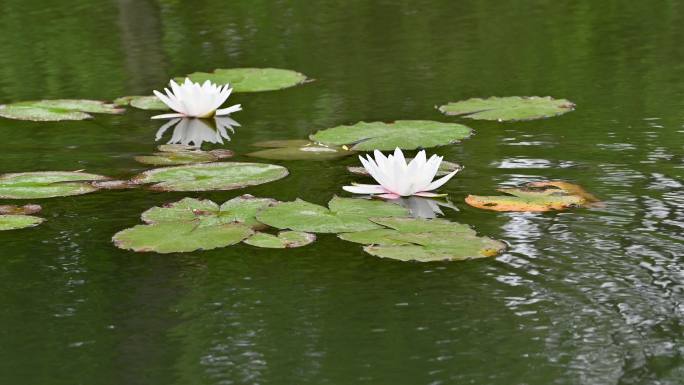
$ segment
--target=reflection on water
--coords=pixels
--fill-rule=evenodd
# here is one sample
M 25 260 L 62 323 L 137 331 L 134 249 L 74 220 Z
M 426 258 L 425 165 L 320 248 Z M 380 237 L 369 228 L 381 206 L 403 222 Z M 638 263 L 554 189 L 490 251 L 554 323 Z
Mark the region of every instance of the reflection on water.
M 181 144 L 200 148 L 204 142 L 215 144 L 223 144 L 225 140 L 230 141 L 230 135 L 235 133 L 234 127 L 241 126 L 238 122 L 229 117 L 216 117 L 213 119 L 181 118 L 173 119 L 161 126 L 157 132 L 155 140 L 160 141 L 169 128 L 174 127 L 171 137 L 167 144 Z
M 398 204 L 408 209 L 412 217 L 430 219 L 435 218 L 438 216 L 443 216 L 444 214 L 440 207 L 445 207 L 457 211 L 459 209 L 448 200 L 436 199 L 431 199 L 420 197 L 412 196 L 410 197 L 404 197 L 392 200 L 389 201 Z

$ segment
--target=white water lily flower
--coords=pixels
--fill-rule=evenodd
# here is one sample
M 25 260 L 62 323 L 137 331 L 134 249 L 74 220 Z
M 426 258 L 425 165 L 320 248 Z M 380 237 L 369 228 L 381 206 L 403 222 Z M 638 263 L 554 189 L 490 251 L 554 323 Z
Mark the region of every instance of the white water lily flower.
M 427 161 L 425 151 L 420 151 L 411 162 L 407 163 L 401 150 L 396 148 L 393 155 L 385 156 L 379 150 L 374 150 L 375 160 L 369 155 L 365 158 L 358 156 L 365 169 L 380 185 L 374 185 L 356 184 L 352 186 L 344 186 L 343 189 L 351 193 L 364 194 L 374 194 L 387 199 L 395 199 L 401 196 L 410 196 L 435 197 L 440 195 L 429 192 L 442 186 L 457 173 L 457 170 L 433 182 L 433 180 L 444 157 L 434 155 Z
M 230 135 L 235 132 L 233 127 L 241 125 L 237 122 L 229 117 L 217 117 L 213 120 L 215 127 L 210 126 L 211 120 L 198 119 L 194 118 L 173 119 L 160 127 L 156 135 L 156 141 L 160 141 L 169 128 L 175 125 L 171 138 L 167 144 L 179 144 L 193 146 L 200 149 L 204 142 L 224 144 L 224 140 L 230 141 Z
M 169 81 L 171 90 L 165 88 L 166 95 L 156 90 L 153 92 L 159 99 L 176 113 L 165 114 L 154 116 L 151 119 L 159 119 L 185 117 L 208 118 L 214 116 L 224 116 L 241 110 L 241 105 L 239 104 L 223 109 L 218 109 L 226 102 L 232 91 L 228 84 L 221 86 L 216 85 L 207 80 L 203 84 L 192 82 L 190 79 L 186 78 L 184 83 L 180 85 L 173 80 Z

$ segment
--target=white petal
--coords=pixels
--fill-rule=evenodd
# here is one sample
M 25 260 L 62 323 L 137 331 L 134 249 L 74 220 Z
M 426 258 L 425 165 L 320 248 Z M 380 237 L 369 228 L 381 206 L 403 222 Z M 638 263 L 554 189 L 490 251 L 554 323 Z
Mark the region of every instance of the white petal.
M 382 186 L 378 185 L 363 185 L 359 185 L 347 186 L 343 186 L 344 190 L 352 193 L 361 194 L 382 194 L 387 192 Z
M 238 104 L 227 108 L 223 109 L 216 110 L 215 114 L 218 116 L 221 116 L 230 114 L 234 112 L 241 111 L 242 109 L 240 104 Z
M 440 187 L 450 180 L 458 171 L 459 170 L 456 170 L 445 176 L 435 181 L 434 181 L 425 189 L 422 191 L 429 191 L 434 190 Z
M 180 118 L 186 116 L 180 113 L 168 113 L 170 114 L 165 114 L 157 115 L 150 118 L 153 119 L 161 119 L 176 118 Z

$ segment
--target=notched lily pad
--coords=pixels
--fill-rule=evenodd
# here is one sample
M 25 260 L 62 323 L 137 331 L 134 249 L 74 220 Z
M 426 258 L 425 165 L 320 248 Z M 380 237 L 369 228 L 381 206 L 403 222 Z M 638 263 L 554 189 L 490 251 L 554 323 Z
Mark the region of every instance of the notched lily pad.
M 160 191 L 197 191 L 220 190 L 229 190 L 271 182 L 283 178 L 288 175 L 288 170 L 282 166 L 258 163 L 220 162 L 218 163 L 205 163 L 153 169 L 142 173 L 132 179 L 135 183 L 144 184 L 151 184 L 150 189 Z
M 7 215 L 0 215 L 0 231 L 20 229 L 24 228 L 33 227 L 38 225 L 45 221 L 44 219 L 39 217 L 28 215 L 16 215 L 11 214 Z
M 466 203 L 474 207 L 488 210 L 497 211 L 540 212 L 559 210 L 564 210 L 569 208 L 586 206 L 597 203 L 598 199 L 579 186 L 567 182 L 557 181 L 550 182 L 532 182 L 520 188 L 502 188 L 497 190 L 510 195 L 496 196 L 484 196 L 470 195 L 466 197 Z
M 137 156 L 134 159 L 140 163 L 158 166 L 177 165 L 215 162 L 221 159 L 232 157 L 234 154 L 231 150 L 221 149 L 206 151 L 193 147 L 184 145 L 167 145 L 158 146 L 158 152 L 151 155 Z
M 353 154 L 354 152 L 344 148 L 335 146 L 329 146 L 317 144 L 309 141 L 293 140 L 287 141 L 277 141 L 261 142 L 254 145 L 259 145 L 263 147 L 273 147 L 264 150 L 248 153 L 247 156 L 273 160 L 327 160 L 339 158 Z M 264 146 L 265 143 L 269 146 Z
M 145 96 L 126 96 L 118 98 L 114 100 L 114 104 L 118 106 L 131 106 L 139 109 L 146 110 L 157 110 L 164 111 L 169 109 L 160 99 L 153 95 L 149 95 Z
M 510 97 L 491 97 L 486 99 L 478 98 L 472 98 L 464 101 L 454 102 L 438 107 L 439 111 L 447 115 L 452 115 L 463 116 L 467 118 L 479 120 L 514 121 L 540 119 L 560 115 L 574 110 L 575 104 L 565 99 L 556 99 L 549 97 L 540 97 L 534 96 L 530 97 L 512 96 Z
M 303 74 L 290 70 L 271 68 L 233 68 L 231 69 L 217 69 L 210 73 L 202 72 L 196 72 L 186 76 L 193 81 L 202 83 L 207 80 L 217 84 L 230 84 L 234 92 L 257 92 L 284 89 L 306 82 L 308 78 Z M 176 81 L 181 81 L 185 78 L 177 78 Z
M 410 212 L 398 205 L 381 201 L 334 197 L 329 203 L 327 208 L 298 199 L 293 202 L 285 202 L 263 210 L 257 213 L 257 220 L 267 225 L 281 229 L 289 229 L 297 231 L 320 233 L 335 233 L 361 231 L 381 228 L 381 226 L 372 222 L 367 218 L 379 216 L 407 216 Z
M 248 194 L 233 198 L 221 205 L 209 200 L 200 200 L 192 198 L 185 198 L 179 201 L 160 207 L 154 207 L 142 213 L 142 219 L 145 223 L 150 224 L 169 222 L 194 222 L 206 225 L 212 225 L 241 222 L 255 228 L 265 227 L 254 218 L 259 210 L 275 205 L 278 201 L 268 198 L 257 198 Z
M 250 245 L 263 248 L 292 248 L 305 246 L 315 241 L 316 235 L 304 232 L 288 231 L 281 231 L 276 235 L 260 232 L 258 232 L 245 240 L 243 242 Z
M 481 258 L 493 256 L 505 249 L 505 244 L 489 238 L 477 236 L 474 230 L 468 226 L 442 219 L 392 218 L 371 218 L 372 221 L 388 228 L 339 235 L 340 239 L 368 245 L 363 249 L 371 255 L 403 261 L 415 261 L 424 262 Z
M 353 125 L 344 125 L 318 131 L 309 138 L 316 142 L 333 146 L 348 146 L 357 151 L 371 151 L 376 149 L 385 151 L 393 150 L 397 147 L 408 150 L 432 147 L 451 144 L 467 138 L 471 135 L 472 130 L 464 125 L 431 121 L 415 120 L 400 120 L 392 123 L 376 122 L 360 122 Z
M 200 223 L 188 222 L 164 222 L 151 225 L 138 225 L 120 232 L 114 235 L 113 241 L 117 247 L 138 252 L 154 252 L 163 254 L 181 252 L 190 252 L 198 250 L 208 250 L 236 244 L 251 236 L 254 232 L 249 225 L 242 223 L 233 223 L 218 225 L 211 225 L 205 226 Z
M 464 168 L 459 164 L 452 162 L 442 161 L 436 174 L 436 176 L 444 176 L 452 172 L 456 171 L 460 171 Z M 369 176 L 368 171 L 363 167 L 352 166 L 348 166 L 347 168 L 349 172 L 353 173 L 358 175 Z M 414 158 L 407 158 L 406 161 L 409 162 Z
M 91 182 L 105 180 L 109 178 L 99 175 L 91 174 L 80 172 L 61 172 L 33 172 L 6 174 L 0 175 L 0 198 L 5 199 L 35 199 L 79 195 L 88 193 L 99 190 Z

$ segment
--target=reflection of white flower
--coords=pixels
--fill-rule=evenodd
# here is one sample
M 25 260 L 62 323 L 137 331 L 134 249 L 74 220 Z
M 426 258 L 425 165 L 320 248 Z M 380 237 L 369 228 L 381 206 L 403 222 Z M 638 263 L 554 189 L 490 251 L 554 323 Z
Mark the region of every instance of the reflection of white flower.
M 438 200 L 412 196 L 407 198 L 400 198 L 390 201 L 408 209 L 412 217 L 430 219 L 435 218 L 438 216 L 443 216 L 444 214 L 440 207 L 441 206 L 453 209 L 453 210 L 458 211 L 457 207 L 447 200 Z
M 434 154 L 428 161 L 425 151 L 420 151 L 411 162 L 407 163 L 401 150 L 396 148 L 393 155 L 385 156 L 378 150 L 374 150 L 375 160 L 369 154 L 366 159 L 359 157 L 365 169 L 380 185 L 374 185 L 356 184 L 352 186 L 344 186 L 343 189 L 350 192 L 360 194 L 376 194 L 380 197 L 388 199 L 395 199 L 401 196 L 409 196 L 414 195 L 426 197 L 434 197 L 440 195 L 429 192 L 440 187 L 456 174 L 457 170 L 433 182 L 443 158 Z
M 241 105 L 237 104 L 227 108 L 219 109 L 223 103 L 225 103 L 232 91 L 228 84 L 221 86 L 216 85 L 207 80 L 201 85 L 186 78 L 185 82 L 180 85 L 173 80 L 170 81 L 171 90 L 165 89 L 166 95 L 155 90 L 154 93 L 159 99 L 177 113 L 163 114 L 152 117 L 152 119 L 174 118 L 181 117 L 189 117 L 208 118 L 214 116 L 224 116 L 237 111 L 241 111 Z
M 216 127 L 214 128 L 209 124 L 213 121 L 193 118 L 174 119 L 161 126 L 156 135 L 156 140 L 159 141 L 170 127 L 175 126 L 172 136 L 167 144 L 174 144 L 191 145 L 199 149 L 204 142 L 224 144 L 223 139 L 230 141 L 230 135 L 234 133 L 234 126 L 241 126 L 238 122 L 228 117 L 218 117 L 213 120 Z

